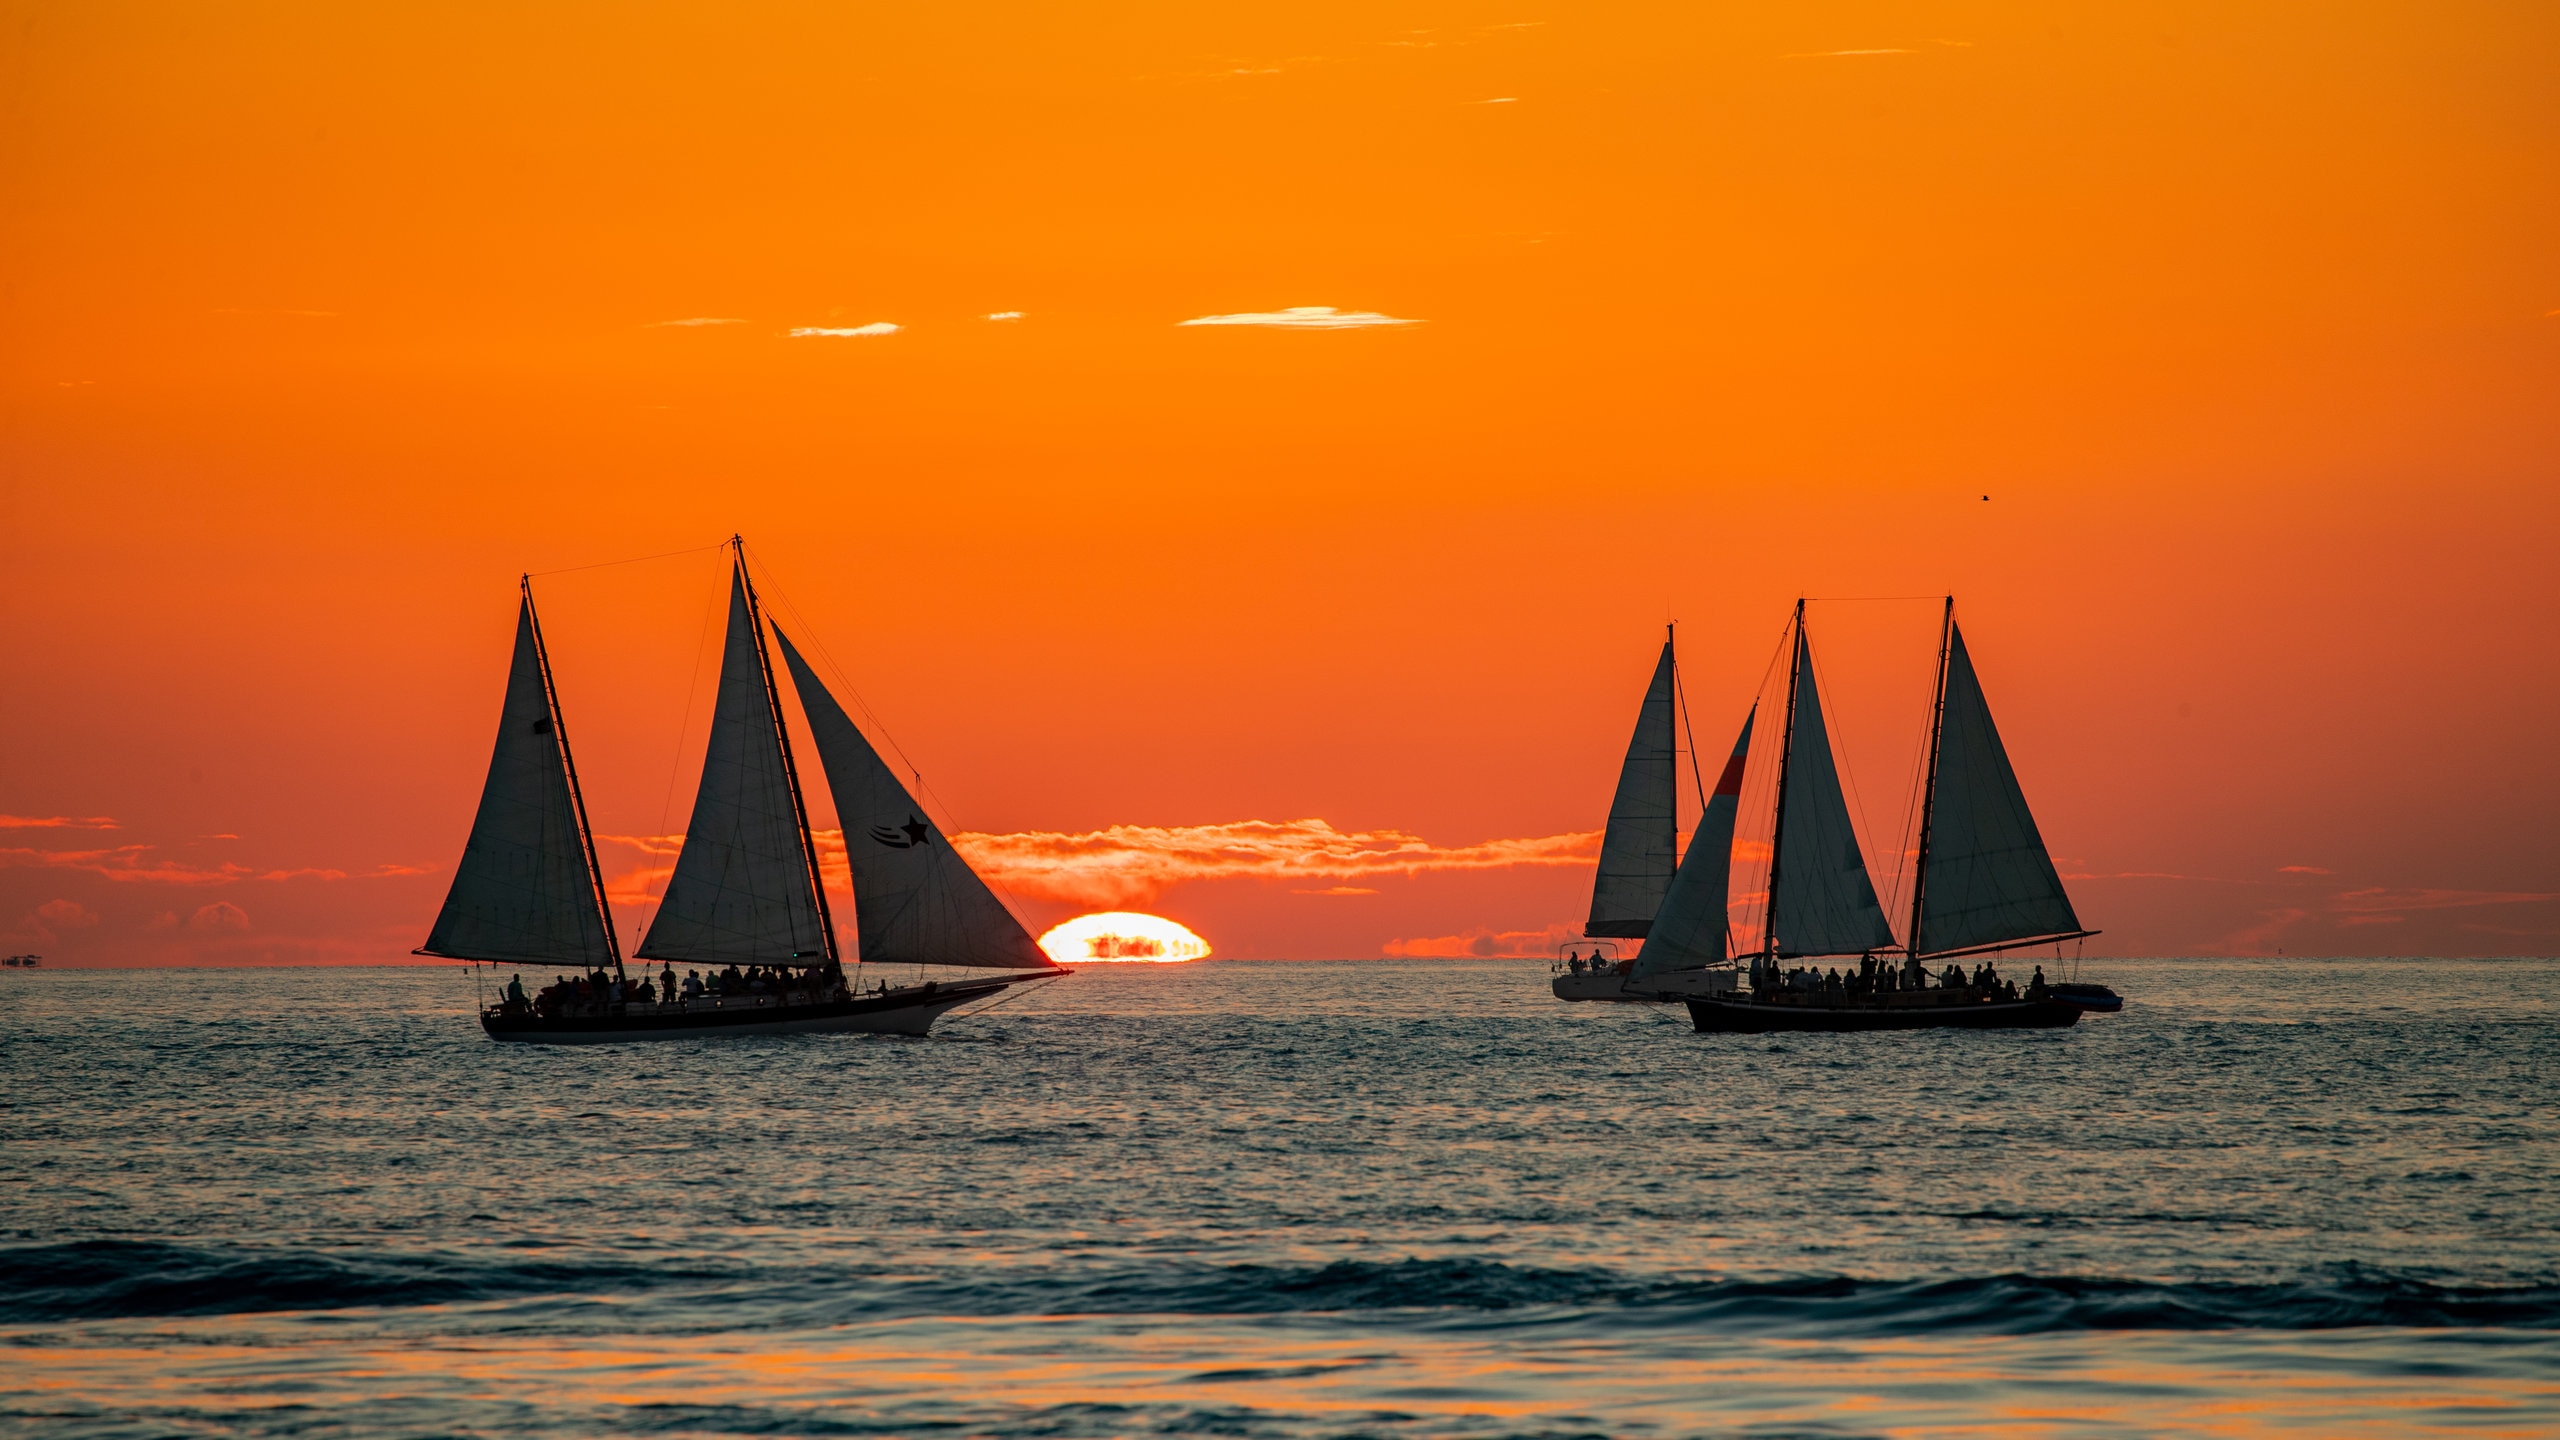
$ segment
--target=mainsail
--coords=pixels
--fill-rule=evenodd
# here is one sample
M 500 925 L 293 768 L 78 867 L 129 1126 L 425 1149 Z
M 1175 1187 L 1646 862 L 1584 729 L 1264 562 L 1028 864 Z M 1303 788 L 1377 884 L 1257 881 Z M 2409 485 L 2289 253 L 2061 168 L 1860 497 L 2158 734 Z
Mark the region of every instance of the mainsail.
M 640 958 L 741 965 L 807 963 L 832 958 L 834 951 L 760 632 L 742 553 L 733 570 L 726 643 L 699 790 L 679 855 L 656 916 L 636 954 Z
M 1780 784 L 1765 943 L 1780 957 L 1856 954 L 1893 947 L 1894 937 L 1882 912 L 1853 830 L 1828 737 L 1799 602 L 1791 694 L 1791 720 Z
M 833 795 L 852 872 L 862 962 L 1044 970 L 1056 968 L 1016 918 L 953 849 L 777 625 L 779 639 Z
M 1756 713 L 1756 705 L 1744 724 L 1681 864 L 1675 873 L 1631 973 L 1635 977 L 1721 965 L 1728 960 L 1728 894 L 1732 847 L 1743 775 Z
M 1945 676 L 1929 799 L 1923 822 L 1911 950 L 1918 955 L 1944 954 L 2037 939 L 2075 938 L 2084 932 L 2046 849 L 2003 746 L 1950 608 L 1946 623 Z
M 1644 697 L 1626 755 L 1603 837 L 1586 937 L 1645 938 L 1678 865 L 1675 727 L 1675 664 L 1673 646 L 1667 639 Z
M 606 966 L 618 961 L 554 700 L 529 585 L 521 605 L 512 663 L 493 754 L 474 823 L 442 909 L 419 953 L 504 963 Z

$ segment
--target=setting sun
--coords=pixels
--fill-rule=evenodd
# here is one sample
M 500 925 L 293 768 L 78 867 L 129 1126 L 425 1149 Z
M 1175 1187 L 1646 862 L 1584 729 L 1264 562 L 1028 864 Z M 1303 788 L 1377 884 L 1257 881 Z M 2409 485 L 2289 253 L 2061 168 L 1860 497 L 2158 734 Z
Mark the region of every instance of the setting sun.
M 1039 938 L 1038 945 L 1054 961 L 1062 965 L 1103 962 L 1178 963 L 1207 957 L 1211 948 L 1204 939 L 1180 923 L 1150 914 L 1117 911 L 1082 915 L 1054 927 Z

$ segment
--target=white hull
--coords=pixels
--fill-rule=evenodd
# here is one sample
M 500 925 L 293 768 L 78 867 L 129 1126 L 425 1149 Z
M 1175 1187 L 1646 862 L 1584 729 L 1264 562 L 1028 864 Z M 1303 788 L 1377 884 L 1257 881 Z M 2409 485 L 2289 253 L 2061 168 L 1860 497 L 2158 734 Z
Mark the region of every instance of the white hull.
M 1642 1003 L 1666 1003 L 1733 994 L 1738 986 L 1738 973 L 1730 968 L 1672 972 L 1639 978 L 1608 971 L 1582 974 L 1565 973 L 1554 976 L 1550 989 L 1557 999 L 1572 1001 L 1596 1001 Z

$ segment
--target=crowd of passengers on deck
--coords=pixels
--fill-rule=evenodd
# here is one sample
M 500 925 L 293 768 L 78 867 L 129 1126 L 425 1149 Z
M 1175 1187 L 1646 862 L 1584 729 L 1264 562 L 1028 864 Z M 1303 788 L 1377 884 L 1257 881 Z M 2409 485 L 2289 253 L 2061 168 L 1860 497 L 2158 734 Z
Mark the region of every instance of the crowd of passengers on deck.
M 1768 997 L 1789 996 L 1833 1004 L 1898 993 L 1933 989 L 1943 992 L 1960 992 L 1969 1000 L 2045 1000 L 2050 992 L 2040 964 L 2023 991 L 2016 981 L 2002 979 L 1992 961 L 1985 961 L 1968 973 L 1952 961 L 1933 977 L 1923 960 L 1907 958 L 1899 964 L 1869 956 L 1862 958 L 1855 972 L 1813 967 L 1785 968 L 1764 957 L 1754 957 L 1749 975 L 1754 994 Z
M 814 1004 L 846 998 L 849 992 L 841 963 L 832 961 L 824 965 L 800 968 L 764 965 L 727 967 L 707 975 L 690 969 L 680 981 L 670 962 L 654 982 L 644 973 L 635 979 L 602 970 L 564 978 L 529 995 L 518 975 L 502 991 L 500 1010 L 510 1015 L 560 1016 L 594 1012 L 580 1007 L 675 1004 L 680 1001 L 750 999 L 760 997 Z

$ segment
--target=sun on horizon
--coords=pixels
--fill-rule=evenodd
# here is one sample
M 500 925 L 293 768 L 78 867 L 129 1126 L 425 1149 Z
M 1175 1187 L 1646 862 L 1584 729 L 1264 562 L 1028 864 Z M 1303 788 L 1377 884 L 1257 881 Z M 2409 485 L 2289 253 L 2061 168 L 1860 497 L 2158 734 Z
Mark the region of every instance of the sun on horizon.
M 1209 943 L 1184 925 L 1164 917 L 1137 912 L 1101 912 L 1074 917 L 1042 934 L 1037 944 L 1055 962 L 1062 965 L 1097 963 L 1180 963 L 1204 958 L 1212 952 Z

